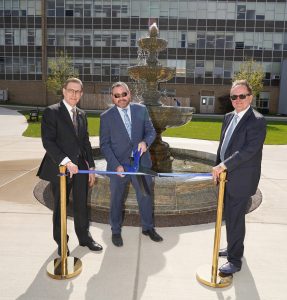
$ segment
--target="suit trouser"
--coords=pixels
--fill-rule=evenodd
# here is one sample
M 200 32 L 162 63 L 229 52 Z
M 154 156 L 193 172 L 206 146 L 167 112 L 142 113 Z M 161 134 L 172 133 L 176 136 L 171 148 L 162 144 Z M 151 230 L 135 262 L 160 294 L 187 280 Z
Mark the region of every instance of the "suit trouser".
M 69 196 L 72 188 L 73 203 L 74 225 L 76 234 L 80 243 L 84 243 L 91 237 L 89 231 L 89 223 L 87 203 L 88 185 L 88 174 L 76 174 L 70 179 L 67 175 L 67 196 L 66 194 L 67 205 L 69 201 Z M 53 235 L 54 239 L 58 245 L 60 245 L 61 239 L 61 226 L 60 203 L 60 184 L 55 182 L 51 182 L 52 191 L 54 196 L 53 226 Z M 87 166 L 84 160 L 79 159 L 78 165 L 79 169 L 87 169 Z
M 141 220 L 142 230 L 149 230 L 154 227 L 153 220 L 153 213 L 152 196 L 153 188 L 152 190 L 153 182 L 151 176 L 141 176 L 141 178 L 136 178 L 139 176 L 129 176 L 121 177 L 117 175 L 110 175 L 110 190 L 111 194 L 110 207 L 110 219 L 111 229 L 113 234 L 117 234 L 121 232 L 122 219 L 123 211 L 123 203 L 127 195 L 127 184 L 131 182 L 136 192 L 137 201 L 138 203 Z
M 232 263 L 237 267 L 241 268 L 242 263 L 241 259 L 243 256 L 244 249 L 245 227 L 245 217 L 248 201 L 250 197 L 248 196 L 242 197 L 232 196 L 226 191 L 225 195 L 224 206 L 224 213 L 226 226 L 227 242 L 228 261 Z

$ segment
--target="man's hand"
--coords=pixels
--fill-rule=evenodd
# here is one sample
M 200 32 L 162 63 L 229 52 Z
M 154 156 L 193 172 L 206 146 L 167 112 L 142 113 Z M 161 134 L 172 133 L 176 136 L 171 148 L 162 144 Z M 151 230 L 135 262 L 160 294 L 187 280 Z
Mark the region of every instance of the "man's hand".
M 141 155 L 145 152 L 147 151 L 147 144 L 143 141 L 139 143 L 138 146 L 138 151 L 142 151 L 140 152 L 141 154 L 139 155 Z
M 93 174 L 89 173 L 89 178 L 88 183 L 89 187 L 91 187 L 95 184 L 96 180 L 96 178 L 95 174 Z M 90 169 L 93 170 L 95 169 Z
M 124 172 L 125 171 L 123 167 L 124 166 L 119 165 L 121 166 L 119 166 L 116 168 L 116 172 Z M 123 177 L 124 177 L 126 176 L 122 174 L 118 174 L 118 176 Z
M 220 164 L 212 168 L 212 174 L 214 182 L 217 183 L 219 180 L 219 176 L 222 172 L 226 170 L 226 167 L 224 165 Z
M 70 178 L 72 178 L 73 174 L 77 174 L 78 172 L 78 166 L 73 163 L 71 161 L 67 163 L 66 166 L 70 174 Z

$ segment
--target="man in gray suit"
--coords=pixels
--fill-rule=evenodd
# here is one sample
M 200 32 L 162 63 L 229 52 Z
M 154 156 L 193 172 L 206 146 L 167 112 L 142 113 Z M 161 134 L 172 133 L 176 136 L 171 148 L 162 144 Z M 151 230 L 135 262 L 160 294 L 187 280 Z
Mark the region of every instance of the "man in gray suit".
M 100 149 L 107 161 L 107 170 L 121 172 L 125 171 L 124 166 L 129 165 L 133 160 L 133 151 L 137 150 L 141 152 L 140 166 L 150 168 L 152 164 L 148 149 L 154 140 L 156 135 L 155 131 L 148 114 L 146 107 L 140 104 L 130 103 L 131 99 L 130 91 L 127 85 L 122 82 L 118 82 L 112 85 L 111 95 L 114 106 L 101 114 L 100 123 Z M 123 202 L 125 197 L 127 185 L 130 181 L 135 189 L 141 218 L 142 229 L 142 233 L 148 236 L 154 241 L 158 242 L 163 240 L 161 236 L 154 230 L 152 199 L 152 188 L 153 184 L 151 176 L 143 176 L 140 178 L 137 176 L 110 175 L 110 190 L 111 194 L 110 205 L 110 221 L 112 233 L 112 241 L 115 246 L 123 246 L 123 242 L 121 233 Z
M 219 251 L 219 256 L 227 256 L 228 262 L 219 268 L 220 272 L 224 274 L 232 274 L 240 270 L 242 265 L 242 258 L 244 250 L 245 224 L 245 217 L 248 201 L 252 195 L 256 194 L 261 172 L 262 150 L 266 134 L 266 122 L 262 115 L 255 110 L 250 105 L 252 102 L 252 89 L 246 80 L 239 80 L 234 82 L 231 88 L 230 95 L 234 111 L 225 115 L 223 123 L 220 142 L 217 154 L 217 160 L 216 165 L 213 169 L 213 176 L 215 181 L 217 181 L 220 173 L 226 170 L 227 174 L 227 180 L 224 201 L 224 210 L 227 238 L 227 249 Z

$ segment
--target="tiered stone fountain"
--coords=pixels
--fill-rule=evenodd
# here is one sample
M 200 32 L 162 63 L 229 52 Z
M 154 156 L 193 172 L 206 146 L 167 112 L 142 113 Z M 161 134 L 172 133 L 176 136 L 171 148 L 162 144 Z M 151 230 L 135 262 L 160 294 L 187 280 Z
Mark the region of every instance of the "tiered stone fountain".
M 155 23 L 150 26 L 148 37 L 140 39 L 138 42 L 139 48 L 147 54 L 147 58 L 145 64 L 128 67 L 128 72 L 130 77 L 144 85 L 142 97 L 142 103 L 146 105 L 157 133 L 156 139 L 150 149 L 153 162 L 153 170 L 160 172 L 170 172 L 172 169 L 172 163 L 173 159 L 168 144 L 162 141 L 161 133 L 169 127 L 178 127 L 185 124 L 191 120 L 194 108 L 190 107 L 182 107 L 164 106 L 160 100 L 161 95 L 158 89 L 159 82 L 165 82 L 171 79 L 175 76 L 175 68 L 163 67 L 158 60 L 158 53 L 166 49 L 167 45 L 167 41 L 163 39 L 159 38 L 159 31 Z

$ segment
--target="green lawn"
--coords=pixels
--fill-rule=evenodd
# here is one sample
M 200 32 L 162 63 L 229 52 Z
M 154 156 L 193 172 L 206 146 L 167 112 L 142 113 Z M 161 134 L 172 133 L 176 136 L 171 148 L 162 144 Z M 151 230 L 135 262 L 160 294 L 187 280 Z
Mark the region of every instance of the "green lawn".
M 169 128 L 164 132 L 163 136 L 189 138 L 209 140 L 219 140 L 220 133 L 222 121 L 215 119 L 194 119 L 186 125 L 176 128 Z M 264 144 L 273 144 L 278 145 L 283 144 L 287 144 L 287 123 L 281 122 L 269 121 L 267 127 L 267 136 Z M 89 132 L 91 136 L 98 136 L 99 132 L 99 116 L 90 114 L 88 116 L 89 128 Z M 29 125 L 27 129 L 23 134 L 23 136 L 32 137 L 40 137 L 40 121 L 38 122 L 29 122 Z M 23 112 L 27 119 L 29 118 L 29 113 Z

